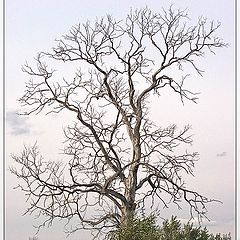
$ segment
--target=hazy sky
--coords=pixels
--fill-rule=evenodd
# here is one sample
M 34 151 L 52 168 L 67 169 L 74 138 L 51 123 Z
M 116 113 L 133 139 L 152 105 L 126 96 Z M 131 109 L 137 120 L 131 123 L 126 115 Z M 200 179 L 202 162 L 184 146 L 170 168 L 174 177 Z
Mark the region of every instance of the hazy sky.
M 230 230 L 233 234 L 234 218 L 234 0 L 210 0 L 196 1 L 190 0 L 172 1 L 164 0 L 160 1 L 154 0 L 105 0 L 99 1 L 81 0 L 40 0 L 7 0 L 6 37 L 6 50 L 7 54 L 6 61 L 6 110 L 7 114 L 6 157 L 8 167 L 13 164 L 10 153 L 19 153 L 22 149 L 23 144 L 32 144 L 37 140 L 42 153 L 51 159 L 60 158 L 57 154 L 63 140 L 62 130 L 68 119 L 63 117 L 61 120 L 47 116 L 18 117 L 15 113 L 19 106 L 16 100 L 23 94 L 24 84 L 29 78 L 21 72 L 21 66 L 26 60 L 31 62 L 36 53 L 42 50 L 49 50 L 54 44 L 54 39 L 59 37 L 68 32 L 71 26 L 80 22 L 84 22 L 88 19 L 93 20 L 108 13 L 119 19 L 125 18 L 131 7 L 138 8 L 147 6 L 156 12 L 161 11 L 162 7 L 168 7 L 172 2 L 176 8 L 188 9 L 193 22 L 199 16 L 205 16 L 210 19 L 221 21 L 222 25 L 218 32 L 225 42 L 229 43 L 229 47 L 216 51 L 217 55 L 208 55 L 198 63 L 205 72 L 203 77 L 195 76 L 192 85 L 196 91 L 201 93 L 198 104 L 187 104 L 183 106 L 174 99 L 167 102 L 153 103 L 152 108 L 157 108 L 161 106 L 162 111 L 152 116 L 156 123 L 162 123 L 191 124 L 194 132 L 194 143 L 193 148 L 200 153 L 200 161 L 196 164 L 195 178 L 187 179 L 189 185 L 204 195 L 221 200 L 224 204 L 210 204 L 208 217 L 213 221 L 207 224 L 209 229 L 214 232 L 228 233 Z M 26 240 L 29 236 L 33 236 L 35 231 L 32 227 L 34 223 L 34 216 L 21 216 L 26 207 L 23 194 L 13 189 L 17 182 L 15 178 L 7 172 L 7 217 L 6 222 L 7 240 Z M 57 223 L 51 228 L 42 230 L 38 236 L 40 240 L 61 240 L 65 238 L 61 224 Z M 71 236 L 68 240 L 81 239 L 88 239 L 86 233 L 82 232 Z M 188 218 L 187 212 L 181 212 L 179 218 Z M 174 213 L 164 212 L 165 216 L 170 216 Z

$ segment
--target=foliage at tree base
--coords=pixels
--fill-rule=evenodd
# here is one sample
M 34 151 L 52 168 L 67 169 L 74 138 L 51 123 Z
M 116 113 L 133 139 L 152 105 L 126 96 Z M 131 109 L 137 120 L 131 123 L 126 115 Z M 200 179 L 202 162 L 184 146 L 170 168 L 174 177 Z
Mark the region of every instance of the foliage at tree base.
M 169 220 L 164 221 L 161 226 L 156 226 L 156 217 L 152 215 L 151 216 L 144 218 L 133 217 L 127 221 L 127 223 L 122 225 L 114 231 L 109 234 L 109 239 L 112 240 L 231 240 L 231 236 L 230 233 L 221 235 L 220 233 L 215 235 L 208 232 L 207 228 L 198 227 L 194 227 L 192 223 L 183 224 L 175 217 L 173 217 Z

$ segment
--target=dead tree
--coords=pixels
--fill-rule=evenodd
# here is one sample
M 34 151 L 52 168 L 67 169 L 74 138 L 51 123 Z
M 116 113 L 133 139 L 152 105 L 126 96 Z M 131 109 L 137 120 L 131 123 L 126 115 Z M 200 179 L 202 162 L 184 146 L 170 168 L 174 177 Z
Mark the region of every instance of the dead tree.
M 36 145 L 32 147 L 25 147 L 21 154 L 12 156 L 19 166 L 10 170 L 23 181 L 19 186 L 26 194 L 29 206 L 26 212 L 45 217 L 43 222 L 39 227 L 52 224 L 54 219 L 66 219 L 70 225 L 69 231 L 73 232 L 83 228 L 104 230 L 124 222 L 128 217 L 145 208 L 149 198 L 153 204 L 161 202 L 164 208 L 174 202 L 180 209 L 182 200 L 188 203 L 192 217 L 196 214 L 201 218 L 207 214 L 206 205 L 211 200 L 186 187 L 182 178 L 182 173 L 192 174 L 195 161 L 198 160 L 198 153 L 185 151 L 180 154 L 181 150 L 192 144 L 189 124 L 179 131 L 175 125 L 160 127 L 149 119 L 150 97 L 163 100 L 157 97 L 166 87 L 179 96 L 180 101 L 197 101 L 197 95 L 185 87 L 185 79 L 190 75 L 184 71 L 184 66 L 189 66 L 202 76 L 202 71 L 194 61 L 208 52 L 212 52 L 227 45 L 215 33 L 220 25 L 200 17 L 194 26 L 188 26 L 189 20 L 186 11 L 176 10 L 171 7 L 160 14 L 154 13 L 147 8 L 130 12 L 124 21 L 117 21 L 108 15 L 92 23 L 88 22 L 72 27 L 69 34 L 62 37 L 52 51 L 39 53 L 36 59 L 36 68 L 26 64 L 23 68 L 24 72 L 31 76 L 31 80 L 26 84 L 26 90 L 20 101 L 25 107 L 24 114 L 28 115 L 45 111 L 49 113 L 72 112 L 77 120 L 64 129 L 66 140 L 64 153 L 69 162 L 65 167 L 59 162 L 44 161 Z M 73 76 L 62 79 L 45 63 L 50 60 L 64 67 L 69 62 L 78 67 Z M 178 75 L 171 75 L 178 70 Z

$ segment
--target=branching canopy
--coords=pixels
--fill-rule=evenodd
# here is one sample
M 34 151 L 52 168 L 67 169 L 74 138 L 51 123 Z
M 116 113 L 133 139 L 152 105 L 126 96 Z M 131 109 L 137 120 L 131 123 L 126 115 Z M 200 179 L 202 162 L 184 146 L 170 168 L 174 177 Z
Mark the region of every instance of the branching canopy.
M 187 201 L 191 216 L 196 213 L 200 218 L 206 215 L 206 204 L 211 200 L 186 187 L 182 178 L 183 173 L 192 174 L 194 163 L 198 158 L 198 152 L 179 152 L 192 143 L 189 124 L 179 131 L 175 124 L 164 128 L 152 122 L 149 116 L 150 97 L 160 95 L 161 91 L 167 88 L 179 96 L 180 101 L 197 101 L 197 94 L 184 87 L 185 79 L 190 76 L 184 72 L 184 66 L 191 66 L 201 76 L 202 72 L 194 61 L 209 51 L 213 53 L 217 49 L 227 45 L 214 34 L 220 25 L 200 17 L 196 25 L 188 26 L 189 19 L 186 11 L 176 11 L 171 7 L 160 14 L 154 13 L 147 8 L 130 12 L 124 21 L 117 21 L 108 15 L 92 23 L 88 22 L 74 26 L 67 35 L 57 41 L 57 45 L 49 53 L 41 52 L 36 59 L 36 69 L 27 64 L 23 67 L 23 71 L 32 77 L 26 85 L 26 90 L 20 101 L 25 107 L 25 114 L 39 113 L 45 109 L 48 113 L 71 112 L 76 115 L 76 122 L 66 127 L 64 132 L 66 139 L 64 154 L 71 159 L 65 167 L 62 163 L 45 161 L 40 154 L 36 145 L 29 148 L 25 147 L 21 155 L 13 157 L 20 167 L 10 169 L 16 176 L 25 182 L 19 186 L 28 198 L 29 206 L 26 212 L 45 216 L 45 220 L 41 226 L 50 225 L 54 219 L 65 219 L 71 223 L 69 231 L 73 232 L 79 229 L 103 229 L 116 226 L 124 221 L 128 216 L 145 207 L 146 203 L 150 198 L 153 205 L 160 202 L 166 208 L 171 202 L 180 207 L 180 201 Z M 49 60 L 53 62 L 73 62 L 78 68 L 73 78 L 63 79 L 56 77 L 57 72 L 51 70 L 45 62 Z M 179 77 L 172 75 L 172 71 L 179 71 Z

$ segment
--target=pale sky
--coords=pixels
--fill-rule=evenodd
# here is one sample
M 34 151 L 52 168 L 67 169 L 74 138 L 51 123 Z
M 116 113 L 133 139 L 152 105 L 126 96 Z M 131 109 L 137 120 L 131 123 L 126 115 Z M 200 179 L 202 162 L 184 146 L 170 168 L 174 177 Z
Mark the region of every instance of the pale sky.
M 15 112 L 20 109 L 17 100 L 23 94 L 25 83 L 29 78 L 20 69 L 27 59 L 30 63 L 39 51 L 48 50 L 54 45 L 54 39 L 66 34 L 73 25 L 100 17 L 108 13 L 114 17 L 120 19 L 124 18 L 131 8 L 139 8 L 147 6 L 155 12 L 161 12 L 162 7 L 168 7 L 172 2 L 176 8 L 188 9 L 189 15 L 194 23 L 198 16 L 204 16 L 211 20 L 219 21 L 223 24 L 217 33 L 228 43 L 230 47 L 217 50 L 215 55 L 207 54 L 205 58 L 199 60 L 199 64 L 205 72 L 202 78 L 195 74 L 191 85 L 197 92 L 201 92 L 198 104 L 189 103 L 183 106 L 173 97 L 168 102 L 162 101 L 152 103 L 152 108 L 158 108 L 163 110 L 151 115 L 155 122 L 161 124 L 176 123 L 180 126 L 191 123 L 194 135 L 193 150 L 200 152 L 200 160 L 196 165 L 195 178 L 187 178 L 188 185 L 210 198 L 220 199 L 224 204 L 210 204 L 208 217 L 213 221 L 205 224 L 211 232 L 234 233 L 234 86 L 234 0 L 205 0 L 201 1 L 185 0 L 159 0 L 105 0 L 99 1 L 81 0 L 40 0 L 7 0 L 6 17 L 6 106 L 7 118 L 6 147 L 6 165 L 11 166 L 13 162 L 9 154 L 21 152 L 23 144 L 31 145 L 37 140 L 42 154 L 51 159 L 60 158 L 58 154 L 63 139 L 62 128 L 72 120 L 64 116 L 60 118 L 40 115 L 28 117 L 16 117 Z M 34 216 L 21 216 L 27 206 L 24 202 L 24 194 L 13 189 L 17 182 L 15 178 L 7 172 L 6 213 L 6 228 L 7 240 L 25 240 L 34 235 L 35 229 L 31 226 L 35 223 Z M 52 228 L 44 229 L 38 234 L 39 240 L 63 240 L 66 236 L 63 232 L 62 224 L 56 222 Z M 80 232 L 69 236 L 68 240 L 83 239 L 89 240 L 88 233 Z M 184 219 L 188 217 L 187 209 L 177 215 Z M 163 216 L 167 217 L 177 213 L 163 211 Z

